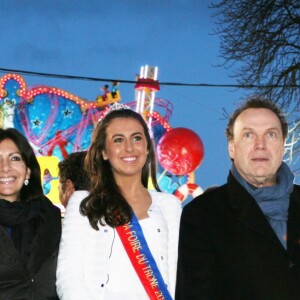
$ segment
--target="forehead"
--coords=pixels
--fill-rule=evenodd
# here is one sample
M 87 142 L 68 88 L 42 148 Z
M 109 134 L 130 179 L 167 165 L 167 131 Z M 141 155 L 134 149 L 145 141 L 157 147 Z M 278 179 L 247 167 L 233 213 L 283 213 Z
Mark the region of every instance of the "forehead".
M 16 152 L 20 152 L 19 149 L 15 143 L 10 138 L 6 138 L 0 142 L 0 146 L 1 148 L 5 148 L 5 150 L 13 151 Z
M 126 118 L 120 117 L 122 118 L 116 118 L 112 120 L 111 121 L 108 126 L 106 131 L 107 135 L 114 134 L 124 134 L 130 132 L 139 132 L 144 133 L 144 131 L 143 127 L 138 120 L 137 120 L 133 118 Z
M 243 130 L 244 128 L 261 129 L 275 128 L 282 132 L 281 124 L 279 119 L 277 115 L 272 111 L 268 109 L 264 108 L 249 108 L 242 112 L 237 118 L 234 124 L 234 131 L 239 130 Z

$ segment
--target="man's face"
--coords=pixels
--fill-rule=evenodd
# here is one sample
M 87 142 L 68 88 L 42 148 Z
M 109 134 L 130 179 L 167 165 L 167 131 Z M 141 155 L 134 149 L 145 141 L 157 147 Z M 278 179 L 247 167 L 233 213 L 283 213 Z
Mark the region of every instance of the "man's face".
M 282 161 L 284 153 L 284 142 L 280 120 L 271 110 L 263 108 L 249 108 L 242 112 L 237 118 L 234 124 L 233 131 L 233 139 L 229 141 L 228 148 L 230 157 L 232 158 L 237 169 L 241 176 L 249 183 L 257 187 L 270 186 L 276 184 L 276 173 Z

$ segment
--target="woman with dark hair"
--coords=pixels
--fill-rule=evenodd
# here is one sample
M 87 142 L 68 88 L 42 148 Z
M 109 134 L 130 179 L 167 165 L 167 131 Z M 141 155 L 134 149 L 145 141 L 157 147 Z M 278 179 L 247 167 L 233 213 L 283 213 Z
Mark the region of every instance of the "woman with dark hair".
M 156 164 L 154 147 L 149 134 L 147 125 L 141 115 L 120 104 L 115 104 L 97 126 L 93 134 L 91 145 L 86 157 L 86 168 L 90 178 L 90 192 L 83 201 L 73 201 L 69 203 L 66 212 L 59 254 L 57 274 L 57 291 L 61 300 L 91 299 L 131 299 L 172 299 L 174 295 L 177 260 L 177 251 L 179 224 L 181 211 L 181 204 L 175 196 L 160 192 L 156 178 Z M 156 191 L 148 190 L 148 184 L 150 180 Z
M 60 211 L 43 194 L 41 182 L 40 168 L 32 148 L 24 136 L 14 128 L 0 129 L 0 300 L 15 300 L 19 299 L 30 300 L 58 299 L 55 288 L 57 255 L 61 232 L 61 224 Z

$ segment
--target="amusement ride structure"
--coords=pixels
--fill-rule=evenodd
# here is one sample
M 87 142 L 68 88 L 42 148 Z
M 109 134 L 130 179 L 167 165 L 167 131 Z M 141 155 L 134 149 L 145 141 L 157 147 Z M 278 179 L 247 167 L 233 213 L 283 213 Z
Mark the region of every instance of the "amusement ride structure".
M 103 94 L 98 96 L 95 101 L 89 101 L 61 89 L 53 87 L 38 85 L 28 88 L 23 77 L 17 74 L 5 74 L 0 80 L 0 127 L 5 128 L 14 127 L 25 135 L 34 149 L 41 167 L 44 192 L 53 202 L 63 210 L 58 198 L 58 162 L 73 152 L 81 151 L 89 149 L 91 136 L 95 126 L 101 119 L 107 107 L 116 102 L 121 101 L 121 95 L 118 89 L 118 82 L 111 82 L 111 89 L 108 84 L 103 87 Z M 192 198 L 202 193 L 202 188 L 195 183 L 194 171 L 200 166 L 204 156 L 204 147 L 199 135 L 187 128 L 171 128 L 170 121 L 174 105 L 168 100 L 156 97 L 156 93 L 160 90 L 157 67 L 143 66 L 136 80 L 135 89 L 135 98 L 133 102 L 124 103 L 143 115 L 147 123 L 156 148 L 158 163 L 158 180 L 160 188 L 164 191 L 175 194 L 181 201 L 185 201 L 188 197 Z

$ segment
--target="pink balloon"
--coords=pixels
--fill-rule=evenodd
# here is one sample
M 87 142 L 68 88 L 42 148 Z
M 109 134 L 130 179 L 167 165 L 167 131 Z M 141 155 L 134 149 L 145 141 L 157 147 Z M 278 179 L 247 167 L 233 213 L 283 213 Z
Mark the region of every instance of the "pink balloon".
M 203 159 L 204 155 L 204 147 L 201 138 L 193 131 L 189 129 L 185 128 L 175 128 L 165 133 L 160 139 L 156 148 L 158 160 L 163 168 L 164 168 L 169 172 L 175 175 L 185 175 L 195 170 L 201 163 Z

